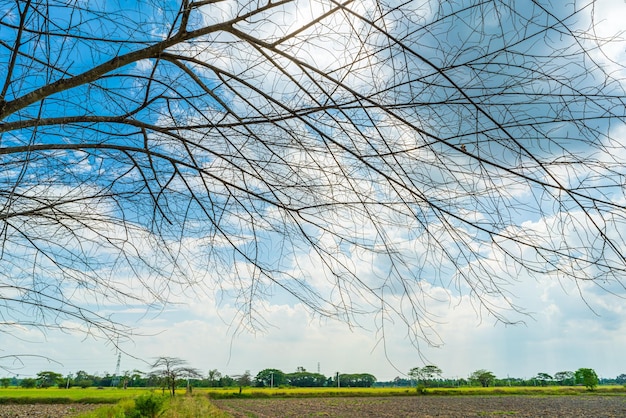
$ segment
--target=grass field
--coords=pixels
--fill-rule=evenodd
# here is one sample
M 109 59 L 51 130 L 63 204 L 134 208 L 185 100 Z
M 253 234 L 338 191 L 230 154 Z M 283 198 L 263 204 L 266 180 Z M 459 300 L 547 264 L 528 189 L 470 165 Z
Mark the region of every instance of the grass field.
M 203 394 L 213 399 L 234 398 L 279 398 L 292 397 L 296 398 L 323 397 L 355 397 L 416 396 L 416 389 L 404 387 L 391 388 L 265 388 L 245 387 L 239 394 L 239 388 L 194 388 L 193 393 L 197 395 Z M 92 388 L 83 389 L 79 388 L 61 389 L 55 388 L 39 389 L 0 388 L 0 403 L 115 403 L 121 400 L 130 399 L 152 390 L 161 394 L 161 389 L 137 388 L 122 389 L 112 388 L 106 388 L 102 389 Z M 426 395 L 438 396 L 479 395 L 533 395 L 537 396 L 601 394 L 626 395 L 626 387 L 617 386 L 599 386 L 591 393 L 581 386 L 492 387 L 426 388 Z M 181 389 L 178 393 L 183 395 L 185 391 Z
M 221 410 L 216 406 L 205 396 L 179 396 L 172 398 L 165 396 L 166 400 L 162 410 L 155 415 L 161 418 L 195 418 L 199 417 L 206 418 L 232 418 L 230 414 Z M 88 412 L 78 415 L 77 418 L 113 418 L 135 416 L 129 411 L 133 411 L 133 399 L 125 399 L 114 405 L 104 406 Z
M 237 388 L 196 389 L 193 393 L 206 393 L 211 399 L 238 398 L 251 398 L 300 397 L 304 398 L 311 397 L 367 397 L 406 396 L 417 396 L 416 388 L 398 387 L 400 388 L 272 388 L 244 388 L 240 395 Z M 477 395 L 481 396 L 516 395 L 550 396 L 602 394 L 626 395 L 626 387 L 616 385 L 614 386 L 599 386 L 592 392 L 581 386 L 549 386 L 543 387 L 539 386 L 527 387 L 491 387 L 427 388 L 426 395 L 439 396 L 462 396 Z
M 61 389 L 52 387 L 45 389 L 27 389 L 10 387 L 8 388 L 0 388 L 0 404 L 13 403 L 115 403 L 125 399 L 133 398 L 146 391 L 144 388 L 136 388 L 124 390 L 115 388 L 107 388 L 103 389 L 91 388 L 84 389 L 80 388 Z

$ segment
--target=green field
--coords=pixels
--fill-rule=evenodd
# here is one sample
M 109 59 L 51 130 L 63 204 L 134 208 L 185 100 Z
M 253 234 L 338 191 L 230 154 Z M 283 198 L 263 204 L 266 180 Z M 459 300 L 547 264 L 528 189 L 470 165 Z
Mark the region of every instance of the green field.
M 125 399 L 133 398 L 146 391 L 144 388 L 138 389 L 136 388 L 124 390 L 115 388 L 107 388 L 103 389 L 91 388 L 84 389 L 80 388 L 61 389 L 53 387 L 44 389 L 27 389 L 12 387 L 0 389 L 0 404 L 13 403 L 70 403 L 74 402 L 81 403 L 115 403 Z
M 161 394 L 161 389 L 137 388 L 130 388 L 125 390 L 116 388 L 106 388 L 102 389 L 92 388 L 83 389 L 79 388 L 61 389 L 56 388 L 40 389 L 4 388 L 0 390 L 0 404 L 5 403 L 115 403 L 121 400 L 133 398 L 150 391 Z M 296 397 L 357 397 L 380 396 L 417 396 L 416 388 L 401 387 L 385 388 L 266 388 L 245 387 L 240 393 L 238 388 L 197 388 L 193 390 L 194 395 L 204 395 L 214 399 L 243 397 L 248 398 Z M 606 394 L 626 395 L 626 388 L 622 386 L 598 386 L 592 393 L 581 386 L 492 387 L 426 388 L 426 395 L 435 396 L 478 395 L 565 395 Z M 186 390 L 180 389 L 178 394 L 183 395 Z
M 102 389 L 92 388 L 83 389 L 79 388 L 61 389 L 56 388 L 40 389 L 2 388 L 0 392 L 0 404 L 67 404 L 71 403 L 114 404 L 120 401 L 135 398 L 142 394 L 153 392 L 157 394 L 163 393 L 160 389 L 150 388 L 130 388 L 125 390 L 116 388 L 106 388 Z M 199 396 L 203 395 L 212 399 L 241 398 L 276 398 L 377 397 L 414 396 L 418 395 L 415 388 L 400 387 L 394 388 L 263 388 L 247 387 L 242 389 L 241 394 L 238 388 L 195 388 L 192 393 Z M 591 392 L 580 386 L 552 386 L 538 387 L 491 387 L 427 388 L 425 396 L 475 396 L 522 395 L 536 396 L 621 395 L 626 396 L 626 388 L 622 386 L 600 386 Z M 181 389 L 179 395 L 184 395 L 185 390 Z

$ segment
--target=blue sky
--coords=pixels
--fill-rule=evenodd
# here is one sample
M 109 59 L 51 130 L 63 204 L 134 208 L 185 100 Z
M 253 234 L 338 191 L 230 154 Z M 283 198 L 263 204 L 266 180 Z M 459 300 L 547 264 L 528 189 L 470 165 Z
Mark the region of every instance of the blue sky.
M 559 280 L 554 276 L 531 275 L 510 263 L 503 250 L 517 251 L 506 244 L 489 246 L 480 233 L 463 230 L 462 219 L 454 220 L 464 244 L 476 238 L 475 254 L 485 258 L 477 270 L 485 275 L 495 271 L 494 279 L 511 278 L 500 283 L 510 296 L 483 294 L 484 299 L 517 326 L 500 323 L 471 296 L 465 283 L 454 281 L 455 274 L 471 271 L 475 259 L 464 260 L 462 265 L 429 248 L 417 221 L 384 232 L 402 255 L 418 254 L 414 263 L 403 265 L 399 272 L 421 278 L 410 283 L 409 295 L 418 298 L 418 306 L 409 307 L 398 287 L 406 283 L 390 280 L 387 296 L 401 316 L 384 316 L 374 310 L 372 295 L 354 295 L 353 304 L 367 312 L 350 318 L 352 325 L 312 315 L 305 306 L 268 282 L 258 281 L 258 301 L 248 306 L 256 332 L 250 331 L 239 315 L 247 301 L 235 286 L 235 267 L 244 278 L 255 273 L 237 254 L 229 267 L 214 271 L 215 264 L 202 265 L 208 245 L 219 253 L 219 238 L 197 236 L 206 229 L 200 223 L 185 225 L 191 235 L 168 249 L 190 260 L 188 273 L 191 280 L 209 280 L 212 284 L 196 291 L 181 286 L 152 282 L 155 287 L 169 288 L 171 303 L 153 311 L 131 303 L 120 305 L 102 298 L 97 309 L 137 328 L 133 342 L 122 342 L 123 351 L 149 361 L 159 356 L 181 357 L 204 372 L 214 368 L 229 376 L 273 367 L 288 372 L 300 367 L 326 374 L 367 372 L 387 381 L 425 363 L 440 366 L 445 377 L 464 377 L 477 369 L 489 369 L 499 377 L 529 377 L 539 372 L 553 373 L 585 367 L 595 368 L 599 375 L 610 378 L 626 371 L 620 348 L 626 343 L 626 313 L 623 308 L 623 289 L 614 287 L 615 296 L 590 283 Z M 26 365 L 6 363 L 7 375 L 33 376 L 39 370 L 50 369 L 66 374 L 82 369 L 91 372 L 113 372 L 118 354 L 114 347 L 82 333 L 18 328 L 2 338 L 3 354 L 22 353 L 46 356 L 59 363 L 25 358 Z M 478 166 L 463 162 L 464 156 L 454 153 L 440 157 L 457 168 L 454 193 L 468 193 L 467 201 L 482 207 L 469 207 L 462 215 L 492 221 L 499 218 L 488 200 L 470 200 L 472 187 L 502 189 L 504 200 L 520 204 L 507 209 L 522 230 L 545 233 L 548 244 L 558 228 L 573 240 L 575 230 L 554 220 L 552 203 L 542 202 L 534 190 L 497 177 L 498 169 L 482 167 L 493 176 L 489 185 L 474 174 Z M 337 286 L 326 274 L 320 259 L 296 238 L 281 242 L 274 233 L 260 230 L 258 246 L 250 238 L 250 230 L 232 218 L 225 220 L 239 232 L 236 241 L 246 254 L 262 253 L 260 260 L 294 275 L 280 283 L 306 292 L 294 278 L 306 278 L 308 287 L 336 302 Z M 357 249 L 311 227 L 312 234 L 331 248 L 338 247 L 337 260 L 366 284 L 374 286 L 392 269 L 391 259 Z M 477 152 L 485 137 L 464 137 L 464 121 L 472 117 L 470 105 L 449 122 L 438 116 L 439 107 L 414 107 L 397 113 L 444 137 L 466 142 L 470 152 Z M 340 114 L 327 113 L 318 120 L 329 125 L 318 131 L 348 143 L 350 130 L 410 142 L 409 135 L 396 125 L 390 114 L 371 112 L 369 121 L 361 110 L 351 115 L 364 118 L 364 124 L 338 129 Z M 308 213 L 319 226 L 335 221 L 334 231 L 355 231 L 361 243 L 376 243 L 379 237 L 360 213 L 340 212 L 330 214 Z M 624 29 L 619 17 L 626 14 L 626 2 L 598 1 L 593 10 L 599 36 L 612 36 Z M 592 58 L 618 79 L 624 79 L 625 41 L 622 33 L 619 39 L 593 52 Z M 438 156 L 427 152 L 410 154 L 425 165 L 414 164 L 414 179 L 443 187 L 450 182 L 449 171 L 437 169 Z M 350 57 L 335 56 L 329 51 L 354 50 L 350 40 L 338 39 L 334 50 L 323 43 L 316 48 L 298 50 L 303 60 L 330 66 Z M 247 75 L 260 75 L 267 69 L 267 62 L 241 70 L 238 60 L 251 52 L 230 47 L 226 56 L 208 50 L 199 55 Z M 366 59 L 344 74 L 345 80 L 365 92 L 377 88 L 375 82 L 408 75 L 385 66 L 366 83 L 355 75 L 365 73 Z M 258 89 L 285 88 L 284 103 L 315 101 L 315 92 L 299 92 L 287 78 L 267 76 L 260 79 Z M 268 103 L 261 97 L 244 97 L 224 88 L 225 102 L 249 116 L 257 114 L 249 104 L 265 110 Z M 166 265 L 152 239 L 138 232 L 131 240 L 138 257 Z M 304 155 L 277 152 L 278 156 L 299 162 L 314 157 L 332 181 L 333 161 L 317 149 L 318 142 L 310 142 L 316 146 Z M 93 182 L 115 165 L 77 154 L 75 162 Z M 503 78 L 483 75 L 499 67 L 496 63 L 469 71 L 467 67 L 447 72 L 451 77 L 470 82 L 474 76 L 498 84 Z M 388 192 L 380 183 L 368 184 L 370 172 L 355 169 L 353 187 L 378 193 Z M 454 64 L 451 53 L 437 56 L 437 32 L 422 45 L 432 62 Z M 525 51 L 542 51 L 544 41 L 554 46 L 562 40 L 551 33 L 519 49 Z M 253 27 L 259 34 L 277 30 L 292 16 L 286 12 L 270 24 Z M 482 23 L 493 36 L 488 47 L 498 49 L 496 17 L 488 14 Z M 507 163 L 514 162 L 505 145 L 492 143 L 489 154 Z M 149 370 L 145 363 L 124 353 L 121 370 Z M 257 208 L 266 215 L 258 224 L 280 225 L 281 214 L 261 205 Z M 137 285 L 128 269 L 119 269 L 110 278 L 129 287 Z M 100 111 L 100 91 L 90 92 L 91 96 L 72 95 L 77 109 L 85 97 L 91 97 L 91 110 Z M 457 27 L 447 35 L 458 40 L 476 40 L 471 28 Z M 320 12 L 316 7 L 294 9 L 295 25 Z M 429 101 L 448 96 L 460 100 L 456 91 L 449 87 L 430 90 Z M 625 126 L 610 127 L 616 149 L 624 150 Z M 593 184 L 587 175 L 574 167 L 555 174 Z M 234 136 L 229 145 L 254 155 L 259 149 Z M 80 131 L 69 127 L 49 132 L 51 138 L 76 136 Z M 142 61 L 127 71 L 138 75 L 150 72 L 153 63 Z M 427 309 L 430 315 L 424 323 L 413 321 L 412 307 Z M 221 15 L 208 15 L 193 25 L 223 18 L 234 3 L 224 3 Z M 569 217 L 578 229 L 588 227 L 587 220 L 573 209 Z M 453 237 L 442 235 L 456 261 L 462 260 L 462 250 L 455 249 Z M 412 327 L 426 326 L 420 331 L 436 347 L 408 332 L 403 319 Z M 306 136 L 315 133 L 315 125 L 286 124 Z M 538 106 L 524 112 L 533 116 L 550 116 L 551 107 Z M 493 104 L 501 104 L 518 92 L 513 88 L 491 99 Z M 569 128 L 555 123 L 551 132 L 565 141 Z M 441 219 L 426 210 L 424 215 L 435 231 Z M 159 11 L 136 11 L 146 20 L 158 20 Z M 408 166 L 411 158 L 399 158 L 394 176 Z M 591 77 L 580 79 L 576 86 L 583 90 L 595 81 Z M 492 121 L 480 116 L 479 123 L 483 129 L 493 129 Z M 565 72 L 581 63 L 551 64 Z M 576 26 L 585 29 L 587 13 L 577 16 Z M 103 227 L 112 237 L 122 233 L 112 224 Z M 167 28 L 155 26 L 150 33 L 158 39 Z M 510 131 L 523 138 L 534 126 Z M 172 201 L 171 210 L 185 209 L 185 201 Z M 425 66 L 424 62 L 409 60 L 408 70 Z M 506 309 L 511 304 L 520 305 L 528 315 Z M 153 113 L 145 117 L 168 123 L 167 117 Z M 426 81 L 447 84 L 436 73 Z M 74 297 L 91 303 L 89 296 L 78 291 Z M 175 147 L 164 138 L 160 144 L 164 150 Z M 532 206 L 538 203 L 549 209 L 542 214 Z M 87 55 L 84 46 L 76 46 L 72 51 Z M 97 210 L 114 213 L 116 208 L 101 206 Z M 107 260 L 94 246 L 93 257 Z M 315 179 L 314 175 L 303 170 L 302 179 Z M 536 144 L 527 144 L 530 149 L 549 151 Z M 400 96 L 408 91 L 396 87 L 392 92 Z M 208 155 L 205 163 L 222 167 Z M 268 135 L 280 136 L 280 129 L 268 130 Z M 83 140 L 98 139 L 88 131 Z M 499 116 L 508 121 L 508 107 Z M 139 266 L 136 271 L 143 275 L 147 266 Z M 432 149 L 447 150 L 447 143 Z M 84 325 L 65 322 L 82 330 Z M 141 221 L 141 210 L 132 214 Z M 435 195 L 444 203 L 446 194 Z M 539 13 L 533 7 L 523 13 Z M 132 184 L 132 176 L 120 181 Z M 461 55 L 454 58 L 462 62 L 467 56 Z M 538 175 L 529 164 L 528 173 Z M 70 62 L 66 54 L 59 62 Z M 99 54 L 88 55 L 98 62 Z M 277 168 L 273 175 L 286 174 Z M 181 118 L 187 109 L 179 109 Z

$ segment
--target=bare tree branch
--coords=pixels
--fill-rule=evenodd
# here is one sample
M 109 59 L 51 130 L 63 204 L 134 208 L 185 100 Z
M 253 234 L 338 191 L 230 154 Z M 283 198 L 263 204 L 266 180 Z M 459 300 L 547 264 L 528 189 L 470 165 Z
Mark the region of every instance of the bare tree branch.
M 149 0 L 130 4 L 110 2 L 69 3 L 51 0 L 46 3 L 28 1 L 0 10 L 0 260 L 0 319 L 2 332 L 19 334 L 19 327 L 78 329 L 116 341 L 119 336 L 133 336 L 114 312 L 100 315 L 100 309 L 123 305 L 159 309 L 191 290 L 233 302 L 240 310 L 236 330 L 263 328 L 262 305 L 278 291 L 304 303 L 312 312 L 357 326 L 372 316 L 382 336 L 388 323 L 402 321 L 413 344 L 440 344 L 434 307 L 458 297 L 471 299 L 478 315 L 509 323 L 523 321 L 527 313 L 514 288 L 519 280 L 571 281 L 583 297 L 596 289 L 624 298 L 626 205 L 624 65 L 607 51 L 624 40 L 622 33 L 606 39 L 597 36 L 593 1 L 556 7 L 537 1 L 428 2 L 283 1 L 254 3 L 182 0 L 168 5 Z

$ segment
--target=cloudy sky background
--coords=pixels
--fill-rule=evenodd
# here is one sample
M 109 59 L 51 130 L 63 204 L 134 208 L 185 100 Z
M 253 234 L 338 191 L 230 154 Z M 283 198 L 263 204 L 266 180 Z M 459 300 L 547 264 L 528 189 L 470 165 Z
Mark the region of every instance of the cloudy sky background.
M 516 325 L 504 325 L 478 308 L 473 300 L 432 284 L 424 284 L 429 294 L 442 297 L 428 304 L 433 315 L 433 341 L 443 343 L 437 348 L 422 341 L 417 349 L 411 342 L 404 323 L 386 323 L 383 331 L 376 318 L 362 318 L 352 328 L 344 323 L 312 316 L 303 305 L 277 293 L 274 298 L 260 306 L 267 329 L 253 334 L 237 328 L 237 307 L 226 301 L 218 301 L 213 294 L 183 294 L 173 299 L 180 304 L 169 305 L 157 315 L 138 306 L 104 306 L 136 327 L 139 337 L 121 346 L 128 354 L 122 354 L 121 370 L 148 370 L 146 363 L 129 355 L 134 355 L 148 362 L 159 356 L 181 357 L 203 372 L 213 369 L 232 376 L 250 370 L 253 375 L 264 368 L 277 368 L 289 373 L 300 366 L 329 376 L 337 372 L 351 373 L 370 372 L 380 380 L 389 380 L 407 373 L 410 368 L 433 363 L 441 368 L 445 377 L 465 377 L 476 369 L 489 369 L 499 377 L 530 377 L 539 372 L 553 373 L 585 367 L 594 368 L 601 377 L 613 377 L 626 371 L 623 348 L 626 344 L 626 315 L 623 298 L 605 293 L 591 284 L 562 282 L 520 276 L 508 290 L 529 315 L 511 314 L 513 320 L 524 321 Z M 17 329 L 2 338 L 3 353 L 27 353 L 48 356 L 54 363 L 42 359 L 24 358 L 25 364 L 3 363 L 11 369 L 0 375 L 34 376 L 38 371 L 50 369 L 65 374 L 79 370 L 114 373 L 117 356 L 116 349 L 100 340 L 77 333 L 46 332 L 44 337 L 39 330 Z M 594 11 L 598 36 L 612 36 L 625 29 L 621 17 L 626 15 L 626 2 L 599 0 Z M 624 71 L 614 63 L 626 62 L 626 44 L 622 35 L 622 41 L 612 43 L 596 55 L 599 62 L 616 71 Z M 626 128 L 618 126 L 613 137 L 626 138 Z M 301 266 L 311 269 L 311 276 L 316 276 L 315 264 L 301 262 Z M 369 265 L 360 266 L 365 272 Z
M 213 301 L 196 299 L 186 307 L 170 308 L 156 318 L 142 318 L 137 323 L 139 331 L 150 336 L 137 337 L 133 344 L 124 344 L 124 349 L 148 361 L 159 356 L 181 357 L 204 372 L 214 368 L 232 376 L 249 370 L 254 374 L 265 368 L 277 368 L 290 373 L 300 366 L 310 371 L 318 371 L 328 376 L 336 372 L 355 373 L 365 372 L 374 374 L 379 380 L 390 380 L 425 362 L 438 365 L 447 377 L 465 377 L 474 370 L 484 368 L 492 371 L 499 377 L 530 377 L 539 372 L 549 373 L 586 367 L 594 368 L 602 377 L 613 377 L 626 371 L 623 348 L 626 343 L 626 313 L 621 299 L 597 292 L 587 293 L 587 302 L 596 310 L 595 314 L 582 302 L 575 288 L 565 289 L 522 279 L 517 294 L 533 316 L 525 324 L 506 326 L 487 317 L 480 320 L 468 300 L 455 298 L 449 306 L 442 306 L 436 313 L 440 316 L 437 330 L 445 344 L 438 348 L 421 347 L 422 358 L 406 338 L 406 328 L 401 324 L 386 330 L 384 342 L 372 326 L 352 329 L 339 322 L 312 318 L 301 304 L 267 306 L 266 319 L 274 327 L 261 334 L 253 335 L 246 333 L 232 337 L 233 330 L 225 320 L 234 313 L 230 307 L 216 311 Z M 79 370 L 114 373 L 117 356 L 115 349 L 89 337 L 50 332 L 45 342 L 37 331 L 15 335 L 27 341 L 11 340 L 10 349 L 14 352 L 44 354 L 62 364 L 26 358 L 28 365 L 14 371 L 22 376 L 34 375 L 37 371 L 51 369 L 65 374 Z M 122 355 L 121 370 L 150 370 L 144 362 Z

